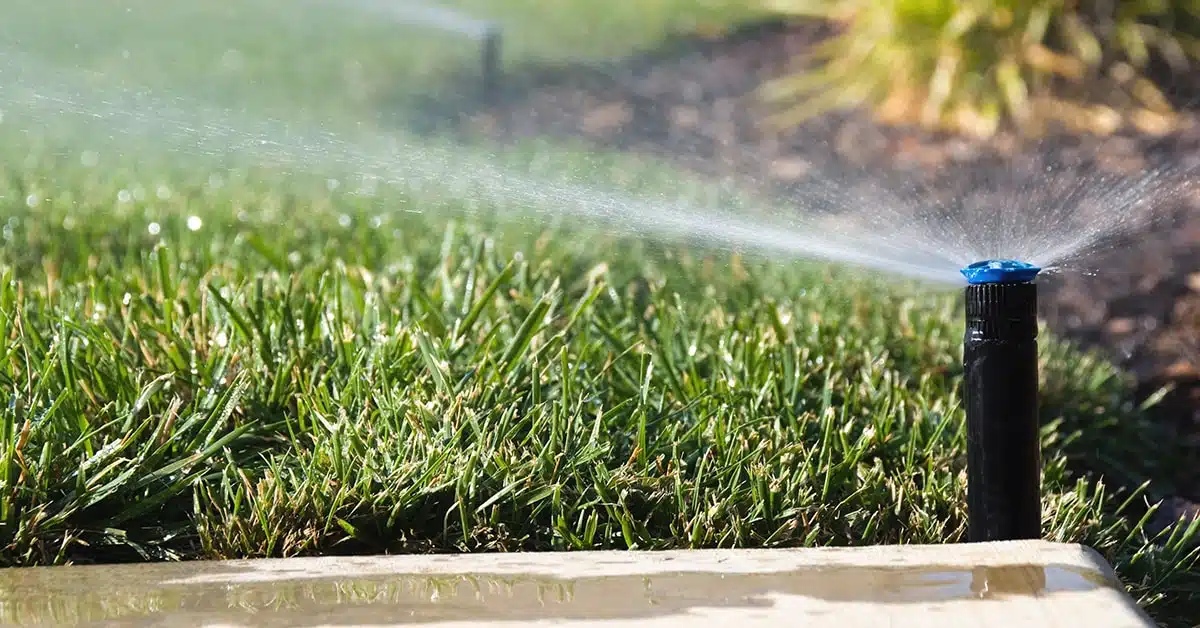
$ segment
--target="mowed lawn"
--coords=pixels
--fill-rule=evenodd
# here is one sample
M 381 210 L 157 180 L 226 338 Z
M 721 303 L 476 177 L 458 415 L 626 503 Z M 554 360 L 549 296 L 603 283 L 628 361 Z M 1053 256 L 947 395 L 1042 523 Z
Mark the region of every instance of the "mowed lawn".
M 388 186 L 368 196 L 286 168 L 224 173 L 131 155 L 89 163 L 67 132 L 44 144 L 11 127 L 37 117 L 32 110 L 0 122 L 5 148 L 0 204 L 0 563 L 14 565 L 340 553 L 828 545 L 959 542 L 965 532 L 965 437 L 959 397 L 962 322 L 958 294 L 840 269 L 604 234 L 553 218 L 553 196 L 540 212 L 509 216 L 479 198 Z M 1159 435 L 1133 400 L 1125 377 L 1110 365 L 1047 337 L 1042 347 L 1046 537 L 1091 545 L 1113 560 L 1135 598 L 1166 625 L 1188 626 L 1200 612 L 1200 573 L 1186 533 L 1151 541 L 1145 530 L 1163 466 Z M 90 39 L 114 55 L 78 55 L 25 45 L 13 27 L 6 45 L 53 67 L 90 67 L 109 87 L 131 80 L 200 99 L 199 84 L 245 89 L 262 108 L 281 112 L 299 94 L 297 118 L 370 110 L 371 97 L 339 110 L 337 81 L 349 81 L 340 62 L 298 64 L 304 54 L 326 54 L 307 37 L 262 38 L 262 51 L 241 58 L 264 79 L 260 84 L 197 78 L 203 55 L 160 52 L 159 65 L 124 66 L 121 44 Z M 652 40 L 647 15 L 678 16 L 677 8 L 641 12 L 625 9 L 591 32 L 597 54 L 609 54 L 603 32 L 628 31 L 625 47 Z M 110 25 L 80 9 L 73 16 L 50 0 L 13 9 L 32 25 L 39 10 L 73 24 Z M 643 176 L 640 162 L 614 160 L 605 172 L 622 182 Z M 595 170 L 595 160 L 550 152 L 561 170 Z M 533 4 L 511 1 L 510 20 L 536 22 Z M 583 3 L 577 13 L 555 10 L 561 23 L 588 23 Z M 240 13 L 239 24 L 267 24 L 262 13 Z M 368 41 L 332 28 L 328 38 Z M 381 60 L 367 76 L 383 77 L 388 67 Z M 236 92 L 212 89 L 216 101 Z

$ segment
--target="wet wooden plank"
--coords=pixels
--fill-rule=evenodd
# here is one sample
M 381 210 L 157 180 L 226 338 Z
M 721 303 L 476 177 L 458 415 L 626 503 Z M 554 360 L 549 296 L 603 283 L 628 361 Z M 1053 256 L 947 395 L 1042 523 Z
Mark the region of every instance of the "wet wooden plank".
M 0 622 L 69 624 L 117 620 L 168 626 L 418 625 L 445 628 L 558 625 L 571 627 L 644 626 L 651 628 L 826 626 L 831 628 L 952 626 L 1127 627 L 1154 625 L 1124 592 L 1112 571 L 1099 555 L 1080 546 L 1039 542 L 989 544 L 875 547 L 835 549 L 540 553 L 445 556 L 346 557 L 0 570 Z

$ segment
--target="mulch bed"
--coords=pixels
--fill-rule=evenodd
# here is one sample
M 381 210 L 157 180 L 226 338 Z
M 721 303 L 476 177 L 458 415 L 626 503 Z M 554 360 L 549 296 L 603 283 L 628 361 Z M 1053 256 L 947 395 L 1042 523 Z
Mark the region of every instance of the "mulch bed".
M 653 51 L 602 64 L 567 64 L 512 69 L 499 92 L 487 102 L 453 97 L 429 104 L 442 124 L 468 136 L 507 139 L 534 136 L 580 139 L 605 147 L 658 156 L 694 170 L 751 185 L 786 200 L 817 176 L 853 187 L 866 186 L 881 175 L 922 184 L 939 200 L 994 207 L 997 194 L 1019 190 L 1026 203 L 1054 197 L 1056 186 L 1073 183 L 1066 174 L 1132 176 L 1166 165 L 1200 167 L 1200 124 L 1158 138 L 1129 131 L 1106 137 L 1063 133 L 1034 144 L 1004 133 L 985 142 L 878 124 L 861 111 L 827 114 L 783 135 L 763 134 L 758 125 L 764 110 L 751 94 L 765 80 L 783 74 L 790 60 L 828 33 L 821 26 L 768 22 L 717 35 L 680 37 Z M 1200 500 L 1200 363 L 1200 194 L 1177 194 L 1163 201 L 1164 222 L 1125 236 L 1086 260 L 1088 267 L 1103 269 L 1097 276 L 1074 272 L 1053 276 L 1043 291 L 1042 313 L 1053 329 L 1085 346 L 1101 349 L 1135 376 L 1145 394 L 1169 382 L 1178 387 L 1157 410 L 1196 461 L 1175 482 L 1183 498 Z M 1175 500 L 1180 509 L 1191 507 L 1186 500 Z M 1112 220 L 1102 214 L 1086 219 Z M 1061 172 L 1048 178 L 1046 168 Z

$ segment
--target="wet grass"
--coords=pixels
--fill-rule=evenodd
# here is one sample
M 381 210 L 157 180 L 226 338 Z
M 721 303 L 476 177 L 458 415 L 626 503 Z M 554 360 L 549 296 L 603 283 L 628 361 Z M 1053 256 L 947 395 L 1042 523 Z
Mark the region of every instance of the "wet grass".
M 822 267 L 772 263 L 525 222 L 499 222 L 484 210 L 397 194 L 370 198 L 252 174 L 214 189 L 202 176 L 113 202 L 121 175 L 91 176 L 48 162 L 7 176 L 0 188 L 4 229 L 0 261 L 0 561 L 7 565 L 344 553 L 841 545 L 956 542 L 964 536 L 964 430 L 958 398 L 961 325 L 957 298 Z M 1155 472 L 1155 435 L 1114 367 L 1050 340 L 1044 352 L 1046 537 L 1094 546 L 1114 562 L 1135 597 L 1167 625 L 1188 625 L 1200 608 L 1195 554 L 1183 534 L 1156 544 L 1145 537 L 1145 492 L 1132 487 Z M 52 180 L 60 184 L 29 207 L 29 191 Z

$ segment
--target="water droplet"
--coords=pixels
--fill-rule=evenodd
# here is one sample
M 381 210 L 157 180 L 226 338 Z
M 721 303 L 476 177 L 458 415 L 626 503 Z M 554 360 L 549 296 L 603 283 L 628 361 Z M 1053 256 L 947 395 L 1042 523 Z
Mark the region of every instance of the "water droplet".
M 120 203 L 129 203 L 132 199 L 132 195 L 128 190 L 122 189 L 117 193 L 117 198 Z
M 327 189 L 330 191 L 334 191 L 340 187 L 340 181 L 335 178 L 331 178 L 326 180 Z
M 132 300 L 132 295 L 127 292 L 123 294 L 122 300 L 122 304 L 126 306 L 130 304 Z
M 26 197 L 25 202 L 28 208 L 34 208 L 38 206 L 41 201 L 40 197 L 36 194 L 31 193 Z
M 161 232 L 161 227 L 159 223 L 155 222 L 150 222 L 147 228 L 148 232 L 152 235 L 157 235 Z
M 223 348 L 228 345 L 228 335 L 223 331 L 216 336 L 216 342 L 219 347 Z
M 221 63 L 227 70 L 236 71 L 240 71 L 244 66 L 244 56 L 239 49 L 228 49 L 222 54 Z
M 187 228 L 192 231 L 198 231 L 203 226 L 202 220 L 198 216 L 192 215 L 187 218 Z
M 358 193 L 365 196 L 375 196 L 378 191 L 378 181 L 375 177 L 365 176 L 359 186 Z
M 73 230 L 77 223 L 74 217 L 70 215 L 68 215 L 63 218 L 62 225 L 63 229 L 68 230 L 68 231 Z
M 341 214 L 338 219 L 338 224 L 344 228 L 349 228 L 352 223 L 351 217 L 346 214 Z
M 132 195 L 134 199 L 140 201 L 144 201 L 146 197 L 146 190 L 141 186 L 136 186 L 132 191 Z
M 172 195 L 172 191 L 168 186 L 164 185 L 157 186 L 156 195 L 159 200 L 169 200 Z

